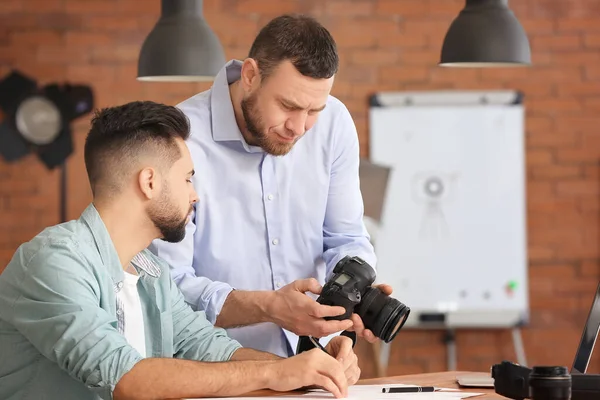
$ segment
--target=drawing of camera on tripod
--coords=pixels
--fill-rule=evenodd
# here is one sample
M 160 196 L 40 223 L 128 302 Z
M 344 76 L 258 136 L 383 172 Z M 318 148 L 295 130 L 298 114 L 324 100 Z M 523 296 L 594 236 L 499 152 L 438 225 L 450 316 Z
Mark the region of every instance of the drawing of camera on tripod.
M 444 207 L 446 207 L 452 202 L 456 189 L 459 173 L 447 173 L 439 171 L 426 171 L 417 173 L 413 177 L 411 187 L 414 201 L 423 207 L 421 223 L 419 229 L 419 237 L 422 239 L 427 239 L 438 240 L 450 238 L 450 230 L 444 212 Z

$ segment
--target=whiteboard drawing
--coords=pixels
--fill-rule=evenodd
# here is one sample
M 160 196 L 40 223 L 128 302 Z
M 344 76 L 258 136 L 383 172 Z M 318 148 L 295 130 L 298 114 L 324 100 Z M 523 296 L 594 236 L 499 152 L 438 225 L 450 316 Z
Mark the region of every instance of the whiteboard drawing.
M 440 171 L 424 171 L 415 173 L 412 180 L 412 192 L 414 201 L 422 206 L 422 218 L 418 233 L 421 240 L 442 240 L 450 237 L 450 230 L 444 214 L 444 206 L 452 200 L 452 195 L 456 188 L 456 181 L 458 177 L 458 173 L 447 173 Z

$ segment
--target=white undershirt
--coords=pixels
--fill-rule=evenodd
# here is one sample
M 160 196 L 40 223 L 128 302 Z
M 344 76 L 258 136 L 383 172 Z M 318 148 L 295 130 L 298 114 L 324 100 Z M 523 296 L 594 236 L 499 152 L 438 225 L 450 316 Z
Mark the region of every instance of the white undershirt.
M 123 282 L 123 287 L 119 293 L 119 297 L 123 304 L 125 320 L 125 325 L 124 334 L 129 344 L 137 350 L 142 357 L 146 357 L 144 322 L 140 298 L 137 289 L 137 283 L 140 276 L 125 272 L 125 278 Z

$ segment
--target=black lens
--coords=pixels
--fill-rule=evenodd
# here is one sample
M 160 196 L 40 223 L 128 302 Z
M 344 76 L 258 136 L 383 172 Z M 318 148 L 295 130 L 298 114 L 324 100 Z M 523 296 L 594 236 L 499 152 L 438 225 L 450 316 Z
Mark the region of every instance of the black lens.
M 404 324 L 410 312 L 410 308 L 405 305 L 396 299 L 388 296 L 375 287 L 368 287 L 366 290 L 361 302 L 357 308 L 356 312 L 361 318 L 366 328 L 370 329 L 377 337 L 388 343 L 393 340 Z
M 571 397 L 571 377 L 566 367 L 558 366 L 535 366 L 529 376 L 529 382 L 531 397 L 534 400 L 569 400 Z

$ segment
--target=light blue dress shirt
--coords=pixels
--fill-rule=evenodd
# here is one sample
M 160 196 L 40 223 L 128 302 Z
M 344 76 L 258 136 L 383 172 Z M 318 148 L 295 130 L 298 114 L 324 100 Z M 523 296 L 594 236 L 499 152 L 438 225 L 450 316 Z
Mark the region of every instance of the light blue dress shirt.
M 285 156 L 272 156 L 246 143 L 236 123 L 228 85 L 240 78 L 241 62 L 233 59 L 219 72 L 211 89 L 196 95 L 178 105 L 191 120 L 191 136 L 188 143 L 196 171 L 193 181 L 199 197 L 184 240 L 177 244 L 155 241 L 150 249 L 170 264 L 173 277 L 192 308 L 204 310 L 209 320 L 214 323 L 232 287 L 241 290 L 275 290 L 298 279 L 314 277 L 322 284 L 338 261 L 346 255 L 358 255 L 375 267 L 376 258 L 363 221 L 363 205 L 359 181 L 359 143 L 356 128 L 346 107 L 331 95 L 316 122 Z M 270 323 L 227 329 L 228 335 L 245 346 L 286 356 L 296 349 L 297 336 Z

